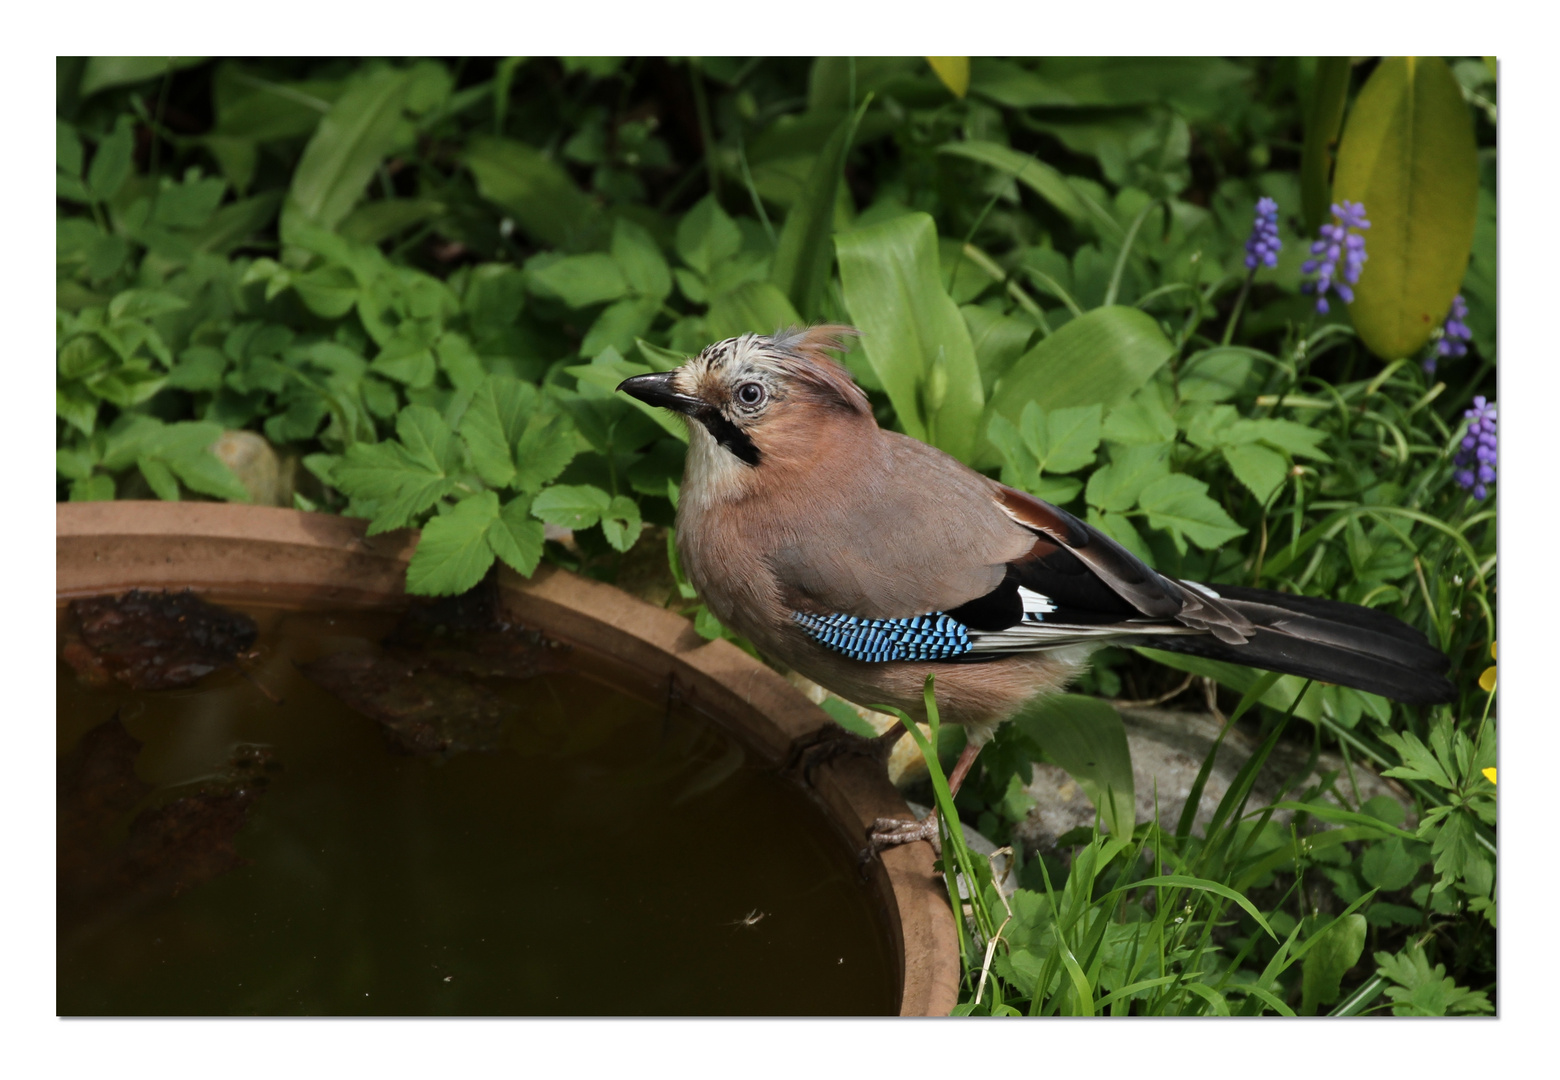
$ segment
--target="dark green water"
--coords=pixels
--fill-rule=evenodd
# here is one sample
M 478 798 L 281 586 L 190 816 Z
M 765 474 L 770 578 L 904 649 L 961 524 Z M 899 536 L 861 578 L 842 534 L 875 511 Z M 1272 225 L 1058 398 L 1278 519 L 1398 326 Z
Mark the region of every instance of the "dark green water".
M 61 828 L 57 1008 L 61 1015 L 865 1015 L 897 1012 L 897 972 L 878 904 L 856 873 L 853 850 L 795 785 L 754 762 L 725 730 L 694 714 L 639 700 L 576 673 L 485 683 L 507 704 L 500 748 L 439 758 L 392 753 L 379 727 L 303 677 L 293 664 L 340 651 L 366 651 L 387 629 L 383 618 L 261 614 L 260 657 L 244 675 L 220 670 L 188 690 L 88 690 L 62 662 L 58 682 L 58 752 L 64 759 L 84 745 L 120 747 L 122 777 L 101 762 L 88 781 L 62 782 L 60 821 L 95 821 L 91 830 Z M 214 789 L 228 811 L 187 814 L 176 841 L 138 841 L 129 821 L 153 807 Z M 234 747 L 273 764 L 233 773 Z

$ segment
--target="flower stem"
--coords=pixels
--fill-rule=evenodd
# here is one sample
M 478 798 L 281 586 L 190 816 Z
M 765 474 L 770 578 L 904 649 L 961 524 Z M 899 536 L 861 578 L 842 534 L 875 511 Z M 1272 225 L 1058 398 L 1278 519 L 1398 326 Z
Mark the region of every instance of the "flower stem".
M 1254 267 L 1247 272 L 1222 338 L 1221 345 L 1229 346 L 1241 315 L 1255 276 L 1256 271 Z

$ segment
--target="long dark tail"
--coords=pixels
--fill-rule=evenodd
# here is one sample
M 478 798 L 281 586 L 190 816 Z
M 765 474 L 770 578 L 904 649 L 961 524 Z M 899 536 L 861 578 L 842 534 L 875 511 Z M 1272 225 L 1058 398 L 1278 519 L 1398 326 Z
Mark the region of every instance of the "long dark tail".
M 1443 704 L 1456 698 L 1456 687 L 1444 676 L 1450 661 L 1420 633 L 1389 614 L 1353 604 L 1312 597 L 1283 594 L 1266 590 L 1222 585 L 1215 588 L 1220 598 L 1257 627 L 1257 633 L 1243 644 L 1228 644 L 1210 636 L 1160 637 L 1146 643 L 1154 648 L 1243 664 L 1360 689 L 1412 704 Z

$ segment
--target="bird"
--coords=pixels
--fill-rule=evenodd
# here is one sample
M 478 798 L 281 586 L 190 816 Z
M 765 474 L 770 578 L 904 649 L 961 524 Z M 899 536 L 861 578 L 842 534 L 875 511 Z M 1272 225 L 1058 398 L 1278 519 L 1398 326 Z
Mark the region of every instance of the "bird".
M 1422 705 L 1452 700 L 1449 660 L 1417 631 L 1388 613 L 1329 599 L 1221 584 L 1217 587 L 1161 575 L 1109 536 L 1065 510 L 984 475 L 937 448 L 879 425 L 864 392 L 834 356 L 857 331 L 833 324 L 742 335 L 713 343 L 674 370 L 630 376 L 618 390 L 685 418 L 689 440 L 675 521 L 675 543 L 683 570 L 709 611 L 766 655 L 854 703 L 892 706 L 924 722 L 923 686 L 932 673 L 940 719 L 962 725 L 968 738 L 948 781 L 955 794 L 982 748 L 1005 722 L 1036 698 L 1063 690 L 1101 646 L 1138 644 L 1335 683 Z M 867 831 L 871 850 L 937 836 L 934 816 L 917 823 L 880 819 Z M 877 741 L 888 746 L 905 731 L 898 724 Z

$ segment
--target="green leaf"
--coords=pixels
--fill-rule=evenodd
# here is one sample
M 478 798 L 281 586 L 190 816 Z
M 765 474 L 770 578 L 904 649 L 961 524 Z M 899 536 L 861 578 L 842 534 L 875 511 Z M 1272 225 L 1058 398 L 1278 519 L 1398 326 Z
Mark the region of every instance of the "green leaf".
M 637 540 L 642 530 L 642 522 L 638 505 L 626 496 L 620 495 L 613 498 L 610 504 L 602 514 L 600 523 L 604 534 L 612 547 L 621 552 L 629 550 Z
M 833 248 L 830 241 L 845 161 L 857 126 L 867 107 L 865 101 L 858 110 L 842 119 L 815 159 L 799 198 L 791 207 L 781 230 L 769 280 L 789 299 L 796 309 L 810 319 L 819 316 L 823 296 L 829 285 Z
M 1101 407 L 1097 404 L 1053 410 L 1047 418 L 1048 444 L 1040 463 L 1042 471 L 1061 473 L 1071 472 L 1093 464 L 1101 436 Z
M 453 595 L 466 592 L 479 582 L 492 564 L 496 552 L 488 541 L 488 531 L 500 521 L 498 496 L 492 491 L 481 491 L 463 499 L 450 511 L 430 519 L 424 527 L 407 569 L 407 592 L 418 595 Z
M 1130 755 L 1121 716 L 1103 700 L 1075 694 L 1064 694 L 1044 698 L 1026 707 L 1014 719 L 1020 730 L 1043 749 L 1047 756 L 1071 776 L 1100 811 L 1112 835 L 1129 839 L 1135 823 L 1134 779 Z
M 564 257 L 527 271 L 528 282 L 537 290 L 560 299 L 571 308 L 582 308 L 621 298 L 629 292 L 629 285 L 617 260 L 604 252 Z
M 503 506 L 498 519 L 489 526 L 487 540 L 493 552 L 502 560 L 524 576 L 529 577 L 540 562 L 545 541 L 545 528 L 542 522 L 531 516 L 531 500 L 523 497 L 511 500 Z
M 1383 951 L 1373 954 L 1378 965 L 1377 974 L 1397 984 L 1387 990 L 1387 996 L 1394 1002 L 1393 1013 L 1400 1016 L 1441 1016 L 1463 1014 L 1487 1014 L 1494 1011 L 1485 992 L 1471 990 L 1457 985 L 1454 979 L 1447 976 L 1445 965 L 1437 964 L 1432 968 L 1418 943 L 1411 943 L 1397 957 Z
M 1387 892 L 1392 892 L 1404 888 L 1413 880 L 1423 863 L 1409 855 L 1403 840 L 1395 837 L 1374 843 L 1367 848 L 1360 862 L 1360 874 L 1367 884 Z
M 83 99 L 103 89 L 134 84 L 162 76 L 167 73 L 197 65 L 205 61 L 206 57 L 161 57 L 149 56 L 115 57 L 94 56 L 88 59 L 82 75 L 79 92 Z
M 1158 445 L 1174 440 L 1177 431 L 1176 424 L 1166 406 L 1159 386 L 1152 383 L 1141 389 L 1129 399 L 1114 406 L 1107 412 L 1102 428 L 1102 438 L 1114 443 L 1133 445 Z
M 602 237 L 605 225 L 594 202 L 577 188 L 563 167 L 534 147 L 514 140 L 479 136 L 470 142 L 462 160 L 472 172 L 482 196 L 507 211 L 527 234 L 551 247 L 581 252 L 594 246 Z
M 129 116 L 119 116 L 112 133 L 99 142 L 86 176 L 86 185 L 95 201 L 109 201 L 117 194 L 131 173 L 134 144 L 134 122 Z
M 525 430 L 527 422 L 536 409 L 537 390 L 534 386 L 508 376 L 489 376 L 477 390 L 461 419 L 459 430 L 467 445 L 473 465 L 484 482 L 495 487 L 507 486 L 515 477 L 514 449 Z
M 1303 1001 L 1300 1012 L 1304 1015 L 1314 1015 L 1319 1004 L 1330 1004 L 1338 999 L 1342 976 L 1358 962 L 1364 948 L 1367 925 L 1364 915 L 1353 913 L 1337 919 L 1318 935 L 1317 940 L 1309 945 L 1302 962 L 1302 987 Z
M 110 476 L 100 474 L 74 481 L 71 486 L 69 501 L 73 502 L 92 501 L 112 501 L 116 493 L 114 481 Z
M 1034 324 L 1021 319 L 1003 315 L 990 309 L 974 305 L 964 305 L 959 309 L 966 319 L 982 378 L 983 390 L 988 396 L 996 382 L 1026 349 L 1036 331 Z
M 1138 499 L 1140 507 L 1147 512 L 1150 527 L 1168 529 L 1179 550 L 1185 551 L 1183 537 L 1205 549 L 1216 549 L 1234 538 L 1245 534 L 1246 530 L 1235 523 L 1217 502 L 1207 496 L 1208 484 L 1183 474 L 1173 474 L 1156 481 L 1143 490 Z
M 887 392 L 906 432 L 969 463 L 982 440 L 983 390 L 967 324 L 942 285 L 935 224 L 929 215 L 915 212 L 836 236 L 845 304 L 859 331 L 868 362 Z M 1017 418 L 1016 407 L 1007 418 Z
M 387 198 L 364 204 L 353 210 L 340 224 L 339 231 L 348 241 L 368 245 L 376 245 L 445 212 L 444 204 L 435 199 L 417 198 Z
M 603 515 L 612 508 L 612 498 L 607 492 L 591 485 L 556 485 L 543 490 L 532 502 L 531 513 L 545 522 L 573 530 L 585 529 L 598 523 Z
M 1090 474 L 1084 495 L 1089 505 L 1107 511 L 1126 511 L 1136 504 L 1142 492 L 1151 485 L 1169 476 L 1169 455 L 1171 444 L 1165 441 L 1156 445 L 1109 446 L 1110 463 Z
M 596 319 L 581 342 L 580 351 L 583 356 L 594 356 L 609 347 L 621 353 L 631 351 L 637 338 L 649 331 L 662 305 L 662 299 L 655 296 L 630 296 L 608 306 Z
M 1057 210 L 1077 224 L 1091 219 L 1087 208 L 1067 179 L 1055 169 L 1031 156 L 994 142 L 975 140 L 947 143 L 938 147 L 938 153 L 966 158 L 991 167 L 1028 187 Z
M 1350 79 L 1351 62 L 1349 56 L 1318 57 L 1306 114 L 1300 174 L 1302 198 L 1307 234 L 1314 234 L 1331 219 L 1328 210 L 1331 199 L 1332 148 L 1336 141 L 1343 119 Z
M 287 203 L 282 212 L 284 237 L 288 232 L 289 218 L 296 216 L 325 229 L 334 229 L 362 198 L 365 188 L 387 155 L 408 143 L 414 132 L 402 117 L 414 82 L 413 69 L 383 69 L 358 76 L 334 103 L 308 142 L 293 172 Z
M 144 456 L 137 461 L 138 469 L 158 498 L 167 501 L 179 501 L 179 489 L 177 481 L 168 467 L 156 458 Z
M 1104 512 L 1090 505 L 1087 511 L 1087 522 L 1114 539 L 1147 564 L 1152 565 L 1154 561 L 1154 556 L 1130 520 L 1119 513 Z
M 120 293 L 110 302 L 108 310 L 109 318 L 114 321 L 140 319 L 151 319 L 166 313 L 183 310 L 189 306 L 188 301 L 169 293 L 151 289 L 132 289 Z
M 1139 391 L 1176 350 L 1152 317 L 1134 308 L 1111 306 L 1091 311 L 1070 321 L 1019 358 L 999 381 L 992 395 L 991 409 L 1014 420 L 1028 401 L 1035 401 L 1045 410 L 1099 404 L 1110 410 Z
M 1259 502 L 1265 504 L 1274 491 L 1283 483 L 1288 473 L 1288 466 L 1281 454 L 1258 445 L 1249 444 L 1223 448 L 1221 451 L 1233 474 L 1249 489 Z
M 1466 274 L 1478 209 L 1478 157 L 1470 114 L 1454 75 L 1439 57 L 1383 58 L 1362 89 L 1350 113 L 1340 146 L 1333 187 L 1335 199 L 1363 202 L 1372 228 L 1365 234 L 1368 257 L 1349 313 L 1362 341 L 1376 354 L 1387 360 L 1414 355 L 1441 324 Z
M 354 500 L 366 504 L 371 510 L 370 535 L 405 526 L 415 517 L 455 490 L 455 481 L 440 468 L 413 457 L 403 446 L 394 442 L 375 443 L 354 443 L 332 470 L 330 482 Z
M 718 341 L 750 332 L 768 335 L 780 329 L 803 324 L 803 320 L 782 291 L 770 282 L 746 282 L 716 297 L 706 314 L 706 326 L 711 340 Z
M 1456 785 L 1436 756 L 1412 731 L 1405 731 L 1400 733 L 1383 731 L 1381 735 L 1382 739 L 1395 750 L 1403 761 L 1403 765 L 1382 771 L 1384 776 L 1427 781 L 1449 790 L 1455 789 Z
M 671 273 L 666 261 L 654 239 L 645 228 L 626 219 L 620 218 L 615 222 L 611 246 L 611 255 L 618 264 L 628 287 L 641 296 L 660 301 L 670 294 L 672 287 Z
M 707 195 L 683 216 L 676 230 L 676 249 L 684 261 L 701 275 L 707 277 L 716 265 L 736 255 L 742 244 L 741 232 L 712 195 Z

